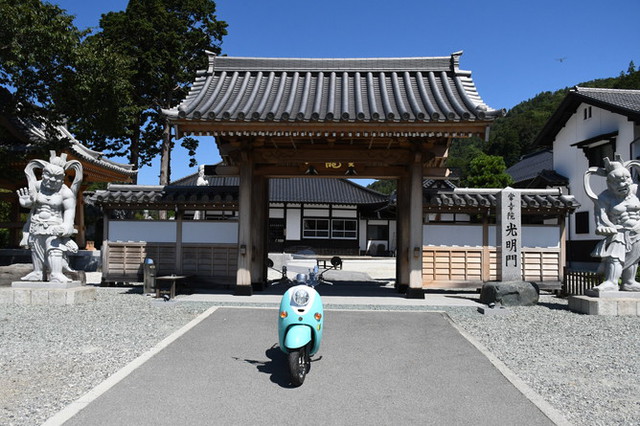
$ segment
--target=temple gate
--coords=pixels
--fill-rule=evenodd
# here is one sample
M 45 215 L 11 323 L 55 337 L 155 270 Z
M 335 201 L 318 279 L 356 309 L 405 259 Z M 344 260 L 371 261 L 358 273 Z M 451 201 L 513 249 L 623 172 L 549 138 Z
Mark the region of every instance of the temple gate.
M 260 288 L 266 277 L 268 200 L 267 181 L 273 177 L 306 176 L 376 178 L 390 178 L 398 180 L 397 287 L 410 298 L 423 297 L 422 284 L 423 209 L 422 184 L 425 177 L 445 177 L 447 173 L 444 163 L 452 139 L 475 136 L 486 137 L 488 126 L 505 111 L 492 109 L 482 102 L 468 71 L 459 70 L 460 51 L 446 57 L 401 58 L 321 59 L 240 58 L 216 56 L 210 52 L 208 68 L 199 72 L 186 99 L 177 107 L 164 111 L 179 138 L 188 135 L 206 135 L 214 137 L 224 164 L 214 171 L 221 175 L 239 175 L 238 269 L 235 295 L 251 295 L 253 288 Z

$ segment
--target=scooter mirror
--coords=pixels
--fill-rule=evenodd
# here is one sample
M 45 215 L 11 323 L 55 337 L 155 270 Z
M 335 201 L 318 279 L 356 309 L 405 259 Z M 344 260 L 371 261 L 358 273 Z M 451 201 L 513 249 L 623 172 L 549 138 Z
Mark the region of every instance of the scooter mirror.
M 274 262 L 269 258 L 267 258 L 267 265 L 269 268 L 273 268 L 274 266 Z
M 342 261 L 340 257 L 338 256 L 333 256 L 330 261 L 332 265 L 334 268 L 342 265 Z

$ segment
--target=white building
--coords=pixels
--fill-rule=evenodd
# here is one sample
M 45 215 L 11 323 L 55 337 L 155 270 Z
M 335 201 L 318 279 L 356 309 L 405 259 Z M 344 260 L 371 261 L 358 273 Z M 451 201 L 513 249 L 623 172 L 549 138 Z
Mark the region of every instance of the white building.
M 572 217 L 569 224 L 567 259 L 574 266 L 586 266 L 585 262 L 595 265 L 599 260 L 591 258 L 590 254 L 595 245 L 601 238 L 594 233 L 593 202 L 586 196 L 583 180 L 585 172 L 592 166 L 602 166 L 604 157 L 613 158 L 616 153 L 626 161 L 640 158 L 640 90 L 628 90 L 575 87 L 567 95 L 538 136 L 535 143 L 539 146 L 552 148 L 552 167 L 556 174 L 562 175 L 568 179 L 567 191 L 574 196 L 581 206 Z M 591 186 L 596 194 L 607 188 L 603 177 L 591 177 Z

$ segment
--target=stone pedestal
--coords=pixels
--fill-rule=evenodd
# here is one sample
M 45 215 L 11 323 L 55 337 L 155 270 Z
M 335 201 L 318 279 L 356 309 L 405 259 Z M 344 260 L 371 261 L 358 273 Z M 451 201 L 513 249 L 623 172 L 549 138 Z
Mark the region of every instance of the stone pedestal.
M 612 291 L 600 293 L 596 291 L 589 291 L 588 295 L 580 296 L 568 296 L 569 309 L 574 312 L 590 315 L 630 316 L 640 316 L 640 292 L 630 292 Z
M 11 288 L 4 288 L 0 289 L 0 304 L 35 305 L 69 305 L 85 303 L 95 301 L 97 293 L 96 288 L 84 286 L 77 281 L 66 283 L 32 282 L 26 281 L 18 281 L 12 283 Z

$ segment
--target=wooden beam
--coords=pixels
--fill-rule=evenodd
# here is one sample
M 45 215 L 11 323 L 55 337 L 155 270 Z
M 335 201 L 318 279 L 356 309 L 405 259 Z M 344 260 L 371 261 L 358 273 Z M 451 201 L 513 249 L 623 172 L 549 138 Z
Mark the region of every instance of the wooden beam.
M 490 123 L 477 121 L 471 122 L 395 122 L 391 123 L 385 122 L 233 122 L 193 121 L 186 119 L 179 119 L 172 122 L 177 130 L 177 138 L 190 134 L 218 136 L 222 134 L 228 135 L 249 136 L 281 135 L 286 136 L 297 134 L 307 135 L 312 133 L 320 137 L 325 135 L 337 137 L 345 135 L 361 133 L 372 134 L 387 134 L 396 133 L 410 138 L 412 134 L 429 133 L 461 138 L 476 135 L 484 135 L 486 128 Z
M 407 149 L 390 150 L 386 149 L 374 149 L 366 150 L 354 148 L 342 148 L 331 149 L 326 146 L 309 146 L 302 149 L 295 150 L 291 149 L 255 149 L 255 155 L 256 163 L 271 164 L 283 164 L 311 162 L 315 163 L 338 162 L 346 163 L 349 162 L 357 162 L 363 164 L 383 164 L 387 165 L 400 164 L 407 164 L 411 159 L 411 152 Z
M 408 239 L 409 257 L 408 261 L 409 271 L 409 285 L 406 295 L 409 298 L 424 298 L 422 275 L 423 266 L 422 263 L 423 258 L 422 254 L 423 244 L 423 198 L 422 153 L 418 151 L 415 154 L 414 161 L 409 167 L 409 172 L 407 189 L 409 197 L 407 205 L 408 211 L 401 213 L 408 216 Z
M 398 178 L 406 169 L 402 166 L 362 166 L 355 162 L 355 169 L 356 175 L 346 175 L 346 169 L 336 169 L 326 168 L 324 163 L 310 163 L 306 164 L 302 164 L 289 166 L 285 165 L 256 165 L 255 169 L 255 173 L 259 175 L 271 177 L 293 177 L 297 176 L 301 177 L 318 178 L 324 178 L 328 177 L 339 178 L 362 178 L 381 179 L 379 178 L 392 179 Z M 318 172 L 318 175 L 304 175 L 309 165 L 313 165 Z

